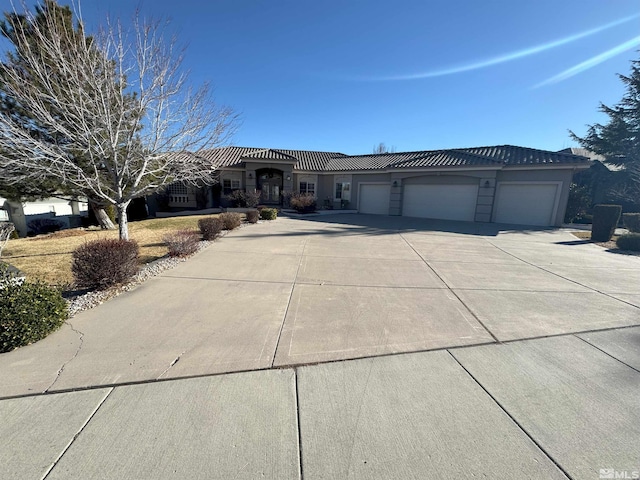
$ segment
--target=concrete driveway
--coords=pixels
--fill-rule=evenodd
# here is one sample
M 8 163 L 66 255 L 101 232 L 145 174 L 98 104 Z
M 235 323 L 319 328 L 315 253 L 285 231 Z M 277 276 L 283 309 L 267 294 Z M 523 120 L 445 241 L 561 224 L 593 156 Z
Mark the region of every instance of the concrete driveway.
M 180 266 L 99 307 L 76 316 L 59 331 L 39 343 L 0 356 L 0 459 L 14 478 L 297 478 L 598 478 L 600 468 L 632 473 L 640 470 L 640 267 L 640 258 L 613 254 L 558 230 L 501 228 L 489 225 L 358 215 L 334 215 L 267 222 L 237 230 Z

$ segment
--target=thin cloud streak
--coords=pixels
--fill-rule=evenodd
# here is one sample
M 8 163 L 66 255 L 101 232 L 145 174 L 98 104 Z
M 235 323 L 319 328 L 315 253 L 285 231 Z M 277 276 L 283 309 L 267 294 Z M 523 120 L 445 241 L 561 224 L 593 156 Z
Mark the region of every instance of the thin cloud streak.
M 381 77 L 351 77 L 350 80 L 363 81 L 398 81 L 423 79 L 460 73 L 479 69 L 515 60 L 571 43 L 580 39 L 599 33 L 603 31 L 638 18 L 640 14 L 635 14 L 595 28 L 566 37 L 550 42 L 488 59 L 460 66 L 445 69 L 413 74 Z
M 603 62 L 626 51 L 634 48 L 640 45 L 640 35 L 613 48 L 593 57 L 570 68 L 532 87 L 533 89 L 548 85 L 557 83 L 572 77 L 598 65 Z

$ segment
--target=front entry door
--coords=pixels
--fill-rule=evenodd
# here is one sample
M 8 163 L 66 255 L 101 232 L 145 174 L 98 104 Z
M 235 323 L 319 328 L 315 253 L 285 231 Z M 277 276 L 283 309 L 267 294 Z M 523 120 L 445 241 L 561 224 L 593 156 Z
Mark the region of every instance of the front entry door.
M 265 203 L 280 203 L 280 187 L 277 183 L 266 181 L 262 183 L 261 192 L 262 190 L 262 201 Z
M 281 172 L 272 169 L 270 170 L 265 170 L 258 173 L 258 189 L 261 190 L 261 202 L 267 204 L 280 204 L 281 200 L 281 194 L 283 181 Z

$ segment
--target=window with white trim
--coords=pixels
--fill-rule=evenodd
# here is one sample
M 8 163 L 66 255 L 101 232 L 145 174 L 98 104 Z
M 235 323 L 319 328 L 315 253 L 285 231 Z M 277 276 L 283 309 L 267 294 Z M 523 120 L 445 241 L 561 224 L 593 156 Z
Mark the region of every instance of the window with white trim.
M 226 195 L 230 194 L 233 190 L 239 190 L 240 188 L 240 180 L 236 179 L 223 179 L 223 194 Z
M 188 194 L 188 190 L 186 185 L 178 183 L 174 183 L 169 186 L 169 193 L 173 195 L 186 195 Z
M 302 193 L 308 194 L 315 195 L 315 183 L 313 182 L 302 182 L 302 180 L 299 184 L 299 192 Z
M 342 180 L 343 181 L 335 182 L 334 200 L 339 201 L 343 200 L 345 201 L 349 201 L 351 196 L 350 193 L 350 182 Z

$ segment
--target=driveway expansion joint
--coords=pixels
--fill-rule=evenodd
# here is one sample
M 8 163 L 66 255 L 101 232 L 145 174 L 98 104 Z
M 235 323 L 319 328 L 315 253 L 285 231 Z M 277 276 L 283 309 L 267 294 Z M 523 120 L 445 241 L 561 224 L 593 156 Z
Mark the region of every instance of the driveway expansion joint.
M 528 265 L 536 268 L 542 271 L 553 275 L 566 281 L 570 282 L 587 289 L 595 293 L 598 293 L 620 302 L 624 303 L 640 310 L 640 306 L 634 304 L 621 299 L 614 296 L 614 294 L 610 294 L 584 284 L 566 277 L 562 275 L 549 270 L 541 266 L 522 259 L 518 257 L 514 254 L 505 250 L 498 246 L 490 242 L 493 246 L 497 248 L 501 251 L 523 262 Z
M 298 478 L 303 480 L 304 476 L 303 473 L 302 454 L 303 456 L 302 447 L 301 418 L 300 413 L 300 400 L 298 378 L 298 368 L 293 368 L 294 377 L 295 399 L 296 421 L 296 425 L 298 448 Z
M 75 441 L 94 417 L 98 411 L 102 406 L 114 390 L 115 388 L 112 386 L 102 399 L 89 415 L 85 422 L 84 422 L 76 433 L 66 446 L 63 448 L 61 452 L 48 468 L 42 476 L 40 480 L 46 480 L 46 479 Z
M 471 309 L 445 280 L 429 263 L 413 246 L 410 242 L 408 242 L 404 236 L 400 232 L 399 236 L 414 252 L 425 264 L 433 273 L 446 287 L 458 300 L 464 307 L 472 316 L 493 339 L 497 344 L 502 342 L 497 338 Z
M 76 358 L 82 349 L 84 340 L 83 339 L 85 334 L 74 327 L 69 321 L 65 321 L 64 323 L 69 326 L 71 330 L 79 335 L 79 345 L 74 354 L 69 360 L 63 363 L 63 364 L 57 372 L 56 376 L 54 380 L 42 393 L 48 393 L 51 388 L 53 387 L 60 377 L 63 372 L 65 368 L 70 362 Z
M 287 298 L 287 303 L 276 341 L 270 365 L 270 368 L 274 368 L 275 360 L 284 327 L 291 302 L 293 296 L 293 292 L 297 283 L 297 279 L 304 259 L 304 254 L 307 244 L 309 237 L 307 236 L 304 241 L 298 264 L 294 278 L 291 284 L 291 288 L 288 299 Z
M 447 349 L 447 352 L 454 360 L 469 376 L 489 397 L 503 412 L 530 441 L 535 444 L 538 449 L 558 468 L 567 479 L 573 480 L 573 478 L 542 446 L 518 421 L 482 384 L 457 358 L 452 352 Z
M 589 332 L 580 332 L 573 335 L 573 336 L 586 343 L 590 346 L 594 348 L 620 363 L 626 366 L 639 373 L 640 373 L 640 370 L 632 366 L 606 351 L 578 335 L 580 335 Z

